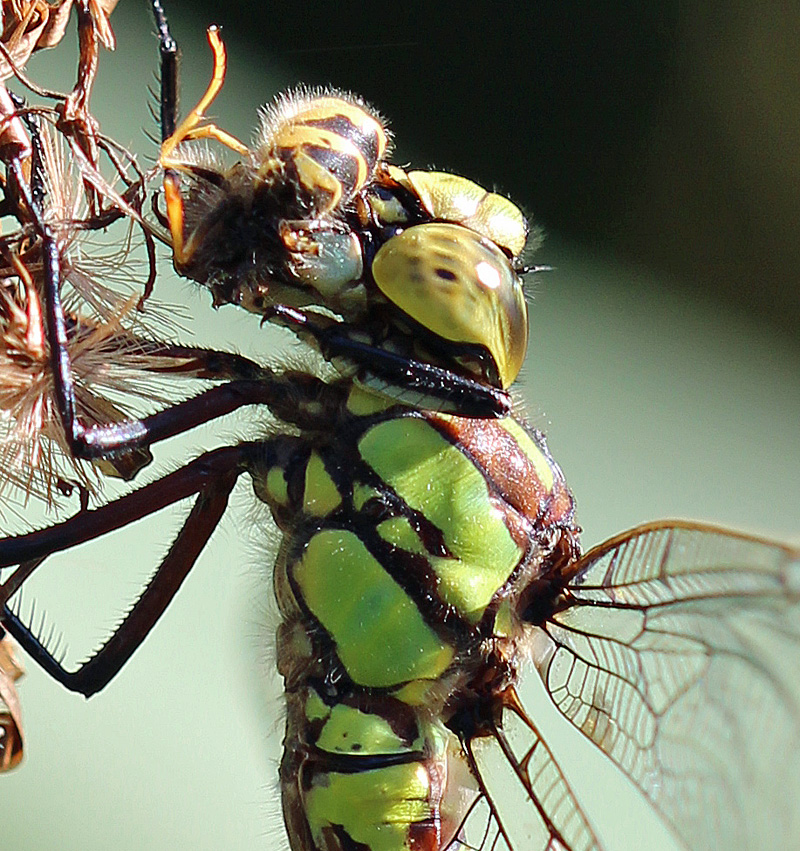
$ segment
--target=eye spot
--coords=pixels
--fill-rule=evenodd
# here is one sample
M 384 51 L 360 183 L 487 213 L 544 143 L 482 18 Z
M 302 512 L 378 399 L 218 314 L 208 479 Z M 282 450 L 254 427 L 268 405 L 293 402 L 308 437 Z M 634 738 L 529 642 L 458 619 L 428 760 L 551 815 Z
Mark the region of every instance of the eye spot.
M 437 277 L 444 280 L 451 281 L 455 281 L 457 277 L 455 273 L 447 269 L 441 268 L 437 268 L 435 273 Z

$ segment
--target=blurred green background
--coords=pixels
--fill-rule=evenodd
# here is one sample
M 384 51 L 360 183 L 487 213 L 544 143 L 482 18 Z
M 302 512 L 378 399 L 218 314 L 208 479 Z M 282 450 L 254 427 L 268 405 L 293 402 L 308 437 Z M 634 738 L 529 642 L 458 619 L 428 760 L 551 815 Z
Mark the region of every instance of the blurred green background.
M 576 494 L 587 546 L 642 521 L 663 517 L 696 518 L 800 543 L 800 342 L 798 338 L 798 83 L 789 72 L 789 45 L 796 44 L 797 19 L 753 3 L 713 4 L 483 4 L 277 4 L 173 2 L 168 6 L 173 29 L 183 48 L 184 106 L 192 106 L 207 82 L 211 62 L 203 31 L 212 22 L 224 24 L 230 59 L 228 82 L 213 111 L 222 127 L 249 140 L 256 109 L 276 91 L 299 80 L 356 89 L 388 115 L 397 138 L 397 161 L 450 169 L 507 193 L 546 227 L 547 241 L 535 260 L 556 268 L 530 282 L 532 345 L 519 392 L 529 419 L 544 431 Z M 270 662 L 275 619 L 270 602 L 268 520 L 254 510 L 248 482 L 241 482 L 227 518 L 166 616 L 116 681 L 87 704 L 31 668 L 20 686 L 27 732 L 27 759 L 16 773 L 0 780 L 0 847 L 21 851 L 135 849 L 285 848 L 276 788 L 282 717 L 280 686 Z M 73 592 L 99 612 L 101 627 L 116 621 L 119 586 L 129 593 L 166 548 L 183 513 L 180 508 L 51 565 L 39 581 L 48 611 L 70 639 L 81 632 L 84 609 L 68 602 Z M 146 108 L 158 57 L 146 2 L 123 0 L 113 18 L 119 44 L 116 54 L 103 56 L 94 107 L 105 131 L 152 161 L 154 150 L 142 130 L 156 131 Z M 565 760 L 613 849 L 669 848 L 640 805 L 608 780 L 570 731 L 552 731 Z M 234 310 L 210 311 L 207 296 L 171 275 L 166 260 L 158 297 L 188 305 L 194 318 L 183 337 L 272 359 L 298 346 Z M 146 480 L 207 448 L 264 432 L 263 415 L 249 411 L 162 447 Z M 37 80 L 63 87 L 74 71 L 69 47 L 35 59 L 28 68 Z

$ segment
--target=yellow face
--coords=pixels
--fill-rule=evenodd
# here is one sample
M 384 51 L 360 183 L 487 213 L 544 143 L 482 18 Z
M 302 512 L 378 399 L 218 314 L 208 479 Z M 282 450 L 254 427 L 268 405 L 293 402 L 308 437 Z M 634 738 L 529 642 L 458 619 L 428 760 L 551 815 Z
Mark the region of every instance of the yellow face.
M 301 89 L 281 96 L 265 114 L 256 158 L 259 162 L 257 176 L 267 184 L 275 181 L 293 184 L 299 204 L 311 219 L 330 214 L 349 201 L 371 180 L 388 147 L 388 134 L 380 116 L 362 101 L 349 94 L 334 92 L 309 92 Z

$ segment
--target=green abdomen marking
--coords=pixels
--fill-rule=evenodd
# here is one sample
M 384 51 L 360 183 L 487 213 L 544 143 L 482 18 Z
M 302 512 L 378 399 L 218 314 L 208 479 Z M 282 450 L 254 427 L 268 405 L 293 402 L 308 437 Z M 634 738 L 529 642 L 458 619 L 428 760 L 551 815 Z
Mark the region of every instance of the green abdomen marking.
M 318 849 L 330 847 L 325 843 L 325 831 L 337 828 L 359 847 L 367 848 L 371 851 L 402 851 L 412 848 L 409 832 L 411 826 L 432 820 L 433 812 L 430 801 L 432 793 L 429 777 L 418 761 L 351 773 L 327 772 L 318 776 L 319 782 L 312 785 L 305 794 L 305 803 L 309 826 Z
M 472 461 L 422 417 L 404 417 L 383 422 L 368 430 L 359 443 L 361 456 L 403 500 L 442 532 L 449 554 L 445 557 L 428 555 L 430 566 L 438 580 L 437 593 L 442 602 L 456 609 L 459 615 L 473 624 L 477 623 L 494 595 L 505 583 L 522 557 L 522 550 L 512 538 L 495 497 L 490 492 L 485 478 Z M 401 518 L 395 518 L 377 527 L 384 539 L 411 552 L 424 553 L 423 544 L 408 523 Z
M 321 530 L 311 538 L 302 557 L 293 567 L 293 575 L 301 590 L 305 603 L 333 639 L 340 659 L 352 679 L 360 686 L 386 687 L 417 679 L 435 679 L 445 671 L 453 657 L 453 648 L 444 643 L 425 622 L 414 602 L 368 550 L 355 533 L 348 530 Z
M 284 665 L 290 690 L 286 751 L 282 771 L 287 824 L 295 827 L 300 851 L 415 851 L 448 849 L 479 789 L 457 735 L 448 726 L 453 698 L 472 689 L 476 649 L 487 638 L 511 641 L 518 624 L 513 611 L 517 567 L 536 569 L 536 524 L 570 521 L 571 498 L 540 437 L 514 421 L 469 420 L 375 405 L 365 392 L 356 406 L 308 436 L 295 455 L 288 451 L 281 459 L 286 487 L 269 493 L 287 531 L 285 573 L 276 574 L 286 622 L 308 631 L 309 647 L 298 650 L 299 663 Z M 339 673 L 332 649 L 348 676 Z M 291 651 L 300 643 L 281 645 Z

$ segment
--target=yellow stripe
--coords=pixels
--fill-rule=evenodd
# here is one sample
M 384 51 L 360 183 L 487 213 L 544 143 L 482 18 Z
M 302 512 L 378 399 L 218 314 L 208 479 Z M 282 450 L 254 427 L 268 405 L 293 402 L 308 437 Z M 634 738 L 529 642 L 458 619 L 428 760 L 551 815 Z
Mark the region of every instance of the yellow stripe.
M 537 475 L 545 490 L 551 493 L 554 483 L 554 474 L 550 462 L 539 447 L 532 439 L 524 428 L 512 418 L 508 416 L 498 424 L 513 437 L 526 457 L 534 467 Z

